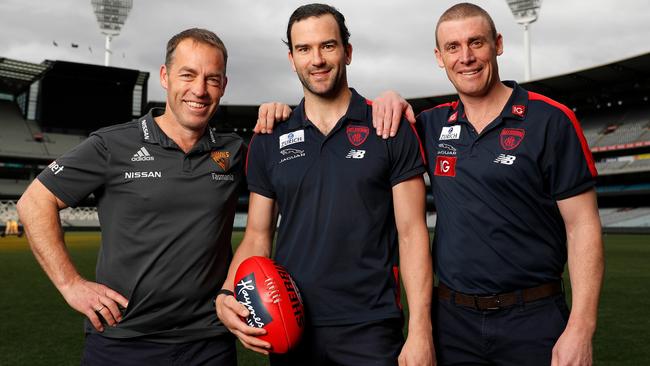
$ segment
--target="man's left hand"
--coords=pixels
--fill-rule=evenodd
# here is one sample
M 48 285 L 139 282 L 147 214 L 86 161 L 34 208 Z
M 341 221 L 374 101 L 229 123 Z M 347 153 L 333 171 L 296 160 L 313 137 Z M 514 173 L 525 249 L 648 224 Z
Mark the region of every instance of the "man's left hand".
M 592 335 L 588 332 L 573 328 L 567 327 L 556 343 L 552 351 L 552 357 L 551 366 L 564 366 L 568 365 L 575 366 L 592 366 Z
M 436 361 L 433 340 L 431 332 L 421 332 L 417 334 L 410 333 L 402 349 L 398 358 L 398 362 L 399 366 L 436 366 Z

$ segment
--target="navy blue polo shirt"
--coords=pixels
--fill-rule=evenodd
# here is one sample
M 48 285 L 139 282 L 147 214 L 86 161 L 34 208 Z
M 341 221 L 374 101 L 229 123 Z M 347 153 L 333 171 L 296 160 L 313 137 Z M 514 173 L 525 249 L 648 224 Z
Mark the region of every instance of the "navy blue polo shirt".
M 89 138 L 59 158 L 37 177 L 53 194 L 69 206 L 75 206 L 91 193 L 95 194 L 102 236 L 96 271 L 96 281 L 120 293 L 130 301 L 121 322 L 114 327 L 106 327 L 102 335 L 111 338 L 133 338 L 162 343 L 182 343 L 228 333 L 215 314 L 212 298 L 224 282 L 232 255 L 231 238 L 239 184 L 244 178 L 244 155 L 242 138 L 234 134 L 218 134 L 209 129 L 188 153 L 183 152 L 159 127 L 153 118 L 164 113 L 163 109 L 153 109 L 149 114 L 133 121 L 104 128 L 91 134 Z M 86 332 L 97 332 L 86 320 Z
M 556 202 L 581 193 L 594 186 L 594 179 L 597 173 L 586 141 L 574 113 L 565 106 L 541 95 L 524 90 L 514 82 L 503 82 L 514 90 L 500 115 L 478 135 L 466 118 L 462 101 L 444 104 L 423 112 L 418 117 L 418 126 L 423 136 L 433 194 L 437 210 L 437 221 L 435 237 L 435 264 L 440 281 L 457 291 L 473 294 L 499 293 L 535 286 L 561 278 L 567 258 L 565 227 Z
M 394 217 L 392 190 L 394 186 L 425 171 L 419 141 L 414 129 L 404 126 L 395 138 L 384 140 L 377 136 L 372 126 L 372 108 L 368 101 L 351 89 L 352 97 L 347 111 L 328 135 L 324 136 L 304 115 L 304 99 L 286 123 L 282 123 L 269 135 L 255 135 L 250 145 L 247 163 L 247 180 L 250 191 L 276 200 L 281 216 L 275 260 L 287 268 L 300 288 L 310 323 L 316 325 L 349 324 L 401 316 L 397 275 L 398 253 L 397 232 Z

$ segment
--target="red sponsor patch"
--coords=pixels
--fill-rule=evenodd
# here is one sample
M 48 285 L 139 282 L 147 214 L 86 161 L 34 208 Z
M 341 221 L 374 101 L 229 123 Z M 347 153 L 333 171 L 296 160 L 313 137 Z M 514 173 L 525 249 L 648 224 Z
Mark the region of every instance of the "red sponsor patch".
M 444 156 L 436 156 L 436 165 L 434 175 L 439 176 L 446 176 L 455 177 L 456 173 L 455 171 L 456 157 Z
M 525 129 L 504 128 L 500 134 L 500 144 L 504 150 L 512 150 L 519 146 L 523 139 L 525 134 Z
M 458 117 L 458 112 L 455 112 L 449 117 L 448 122 L 451 123 L 452 123 L 456 121 Z
M 512 114 L 516 115 L 523 118 L 525 114 L 525 109 L 527 108 L 523 105 L 513 105 L 512 108 Z
M 351 125 L 346 128 L 347 135 L 348 139 L 352 145 L 357 146 L 357 147 L 363 144 L 366 140 L 369 134 L 369 127 L 363 126 L 359 126 Z

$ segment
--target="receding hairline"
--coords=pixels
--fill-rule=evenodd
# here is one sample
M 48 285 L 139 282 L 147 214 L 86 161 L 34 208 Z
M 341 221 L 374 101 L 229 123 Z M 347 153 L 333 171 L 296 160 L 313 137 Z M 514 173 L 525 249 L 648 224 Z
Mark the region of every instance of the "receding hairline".
M 436 48 L 439 48 L 438 32 L 441 24 L 445 22 L 462 20 L 477 17 L 484 19 L 487 23 L 492 37 L 496 42 L 497 36 L 497 32 L 492 18 L 484 9 L 474 4 L 468 3 L 459 3 L 446 10 L 439 18 L 435 28 L 435 32 Z
M 168 42 L 166 48 L 165 65 L 168 69 L 173 62 L 174 55 L 177 47 L 186 40 L 193 40 L 192 45 L 203 44 L 220 51 L 224 65 L 224 74 L 226 73 L 228 54 L 227 48 L 219 36 L 213 32 L 206 29 L 198 28 L 189 28 L 173 36 Z

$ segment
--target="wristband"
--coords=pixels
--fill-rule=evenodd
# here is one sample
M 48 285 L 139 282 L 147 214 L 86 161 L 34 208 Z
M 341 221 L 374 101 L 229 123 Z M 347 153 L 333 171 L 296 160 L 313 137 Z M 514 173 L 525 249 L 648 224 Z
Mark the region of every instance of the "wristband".
M 215 298 L 223 294 L 229 296 L 234 296 L 234 295 L 233 291 L 227 289 L 223 289 L 223 288 L 219 290 L 218 290 L 216 294 Z
M 235 296 L 234 295 L 234 294 L 231 290 L 225 289 L 219 289 L 216 294 L 212 299 L 213 306 L 216 306 L 216 300 L 219 295 Z

